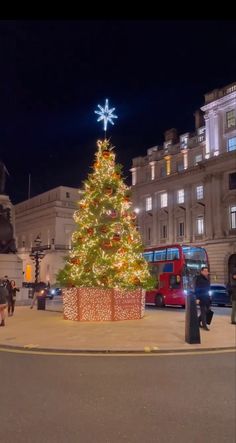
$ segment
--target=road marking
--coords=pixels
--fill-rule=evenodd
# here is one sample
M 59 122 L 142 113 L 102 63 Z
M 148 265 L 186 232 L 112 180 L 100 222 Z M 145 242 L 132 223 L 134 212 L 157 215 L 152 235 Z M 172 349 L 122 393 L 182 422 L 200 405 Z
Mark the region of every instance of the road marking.
M 177 356 L 182 355 L 180 356 L 211 354 L 236 353 L 236 348 L 230 349 L 213 350 L 191 351 L 163 351 L 145 353 L 141 352 L 132 352 L 128 353 L 120 351 L 116 352 L 108 351 L 86 351 L 65 352 L 61 351 L 34 351 L 28 348 L 30 350 L 21 349 L 0 348 L 0 352 L 12 353 L 21 354 L 35 355 L 58 356 L 72 356 L 76 357 L 80 356 L 93 357 L 102 357 L 107 356 L 118 357 L 122 356 L 129 357 L 137 356 L 142 357 L 150 357 Z

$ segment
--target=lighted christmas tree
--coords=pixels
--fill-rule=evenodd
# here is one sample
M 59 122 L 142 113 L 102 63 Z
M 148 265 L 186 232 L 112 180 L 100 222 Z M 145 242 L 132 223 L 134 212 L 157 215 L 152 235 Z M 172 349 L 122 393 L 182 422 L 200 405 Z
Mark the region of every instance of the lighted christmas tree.
M 136 214 L 132 211 L 131 192 L 122 178 L 121 165 L 115 163 L 115 152 L 109 141 L 105 140 L 97 142 L 98 149 L 95 155 L 96 159 L 92 171 L 84 183 L 83 198 L 78 202 L 79 208 L 74 215 L 74 219 L 77 225 L 77 229 L 72 236 L 72 249 L 64 267 L 58 274 L 58 279 L 63 286 L 116 288 L 133 289 L 139 287 L 150 289 L 154 287 L 154 281 L 149 272 L 147 263 L 142 255 L 143 249 L 140 235 L 136 225 Z

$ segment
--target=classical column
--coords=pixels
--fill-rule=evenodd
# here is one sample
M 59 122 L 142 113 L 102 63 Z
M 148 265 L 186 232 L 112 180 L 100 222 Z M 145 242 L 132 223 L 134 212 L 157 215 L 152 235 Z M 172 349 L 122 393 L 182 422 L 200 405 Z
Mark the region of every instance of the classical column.
M 222 173 L 218 172 L 220 173 L 214 173 L 212 179 L 212 195 L 214 195 L 214 206 L 213 221 L 213 225 L 214 237 L 216 238 L 220 238 L 222 237 L 222 233 L 221 212 L 221 185 Z
M 212 176 L 212 174 L 207 174 L 204 178 L 204 214 L 205 234 L 206 238 L 209 240 L 213 238 L 213 234 L 212 213 L 212 195 L 215 195 L 211 191 L 212 182 L 211 184 Z
M 168 193 L 168 235 L 169 243 L 173 243 L 174 241 L 174 220 L 173 203 L 173 198 L 172 194 Z
M 210 156 L 210 126 L 209 117 L 208 115 L 204 115 L 205 123 L 206 127 L 206 131 L 205 135 L 206 139 L 205 148 L 205 158 L 209 158 Z
M 218 155 L 219 153 L 219 114 L 216 112 L 214 112 L 214 121 L 213 119 L 214 125 L 214 144 L 213 149 L 214 149 L 213 153 L 214 155 Z
M 185 188 L 186 193 L 185 197 L 186 201 L 185 206 L 186 210 L 185 211 L 185 238 L 186 242 L 191 242 L 192 232 L 191 210 L 192 202 L 191 185 L 187 185 Z

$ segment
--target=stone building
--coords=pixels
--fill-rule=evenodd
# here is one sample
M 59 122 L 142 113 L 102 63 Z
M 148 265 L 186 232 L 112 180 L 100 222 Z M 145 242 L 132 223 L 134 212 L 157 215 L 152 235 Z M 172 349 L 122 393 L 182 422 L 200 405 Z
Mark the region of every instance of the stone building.
M 236 82 L 223 88 L 205 94 L 205 103 L 201 110 L 195 113 L 195 133 L 187 132 L 178 136 L 177 131 L 173 129 L 166 131 L 163 146 L 155 146 L 149 149 L 146 156 L 134 158 L 132 162 L 132 190 L 134 207 L 137 213 L 138 223 L 145 247 L 176 243 L 199 245 L 206 248 L 209 258 L 212 281 L 227 282 L 231 271 L 236 267 Z
M 23 261 L 24 282 L 34 282 L 34 264 L 30 257 L 31 248 L 35 246 L 34 241 L 38 236 L 41 241 L 41 248 L 46 255 L 41 262 L 40 267 L 40 280 L 46 282 L 55 283 L 57 271 L 65 264 L 63 258 L 67 255 L 71 245 L 71 237 L 72 233 L 75 229 L 75 223 L 73 219 L 73 214 L 76 209 L 80 191 L 76 188 L 60 186 L 56 188 L 14 205 L 17 254 Z

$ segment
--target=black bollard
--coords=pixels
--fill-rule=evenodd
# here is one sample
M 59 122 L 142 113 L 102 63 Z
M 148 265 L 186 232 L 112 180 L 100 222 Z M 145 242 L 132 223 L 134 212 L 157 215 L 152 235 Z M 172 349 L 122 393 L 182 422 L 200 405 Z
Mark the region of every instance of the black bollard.
M 41 295 L 42 296 L 38 296 L 37 299 L 37 310 L 45 310 L 46 304 L 46 297 Z
M 199 327 L 197 312 L 196 298 L 194 294 L 193 293 L 189 293 L 186 298 L 186 303 L 185 324 L 185 341 L 190 344 L 201 344 Z

